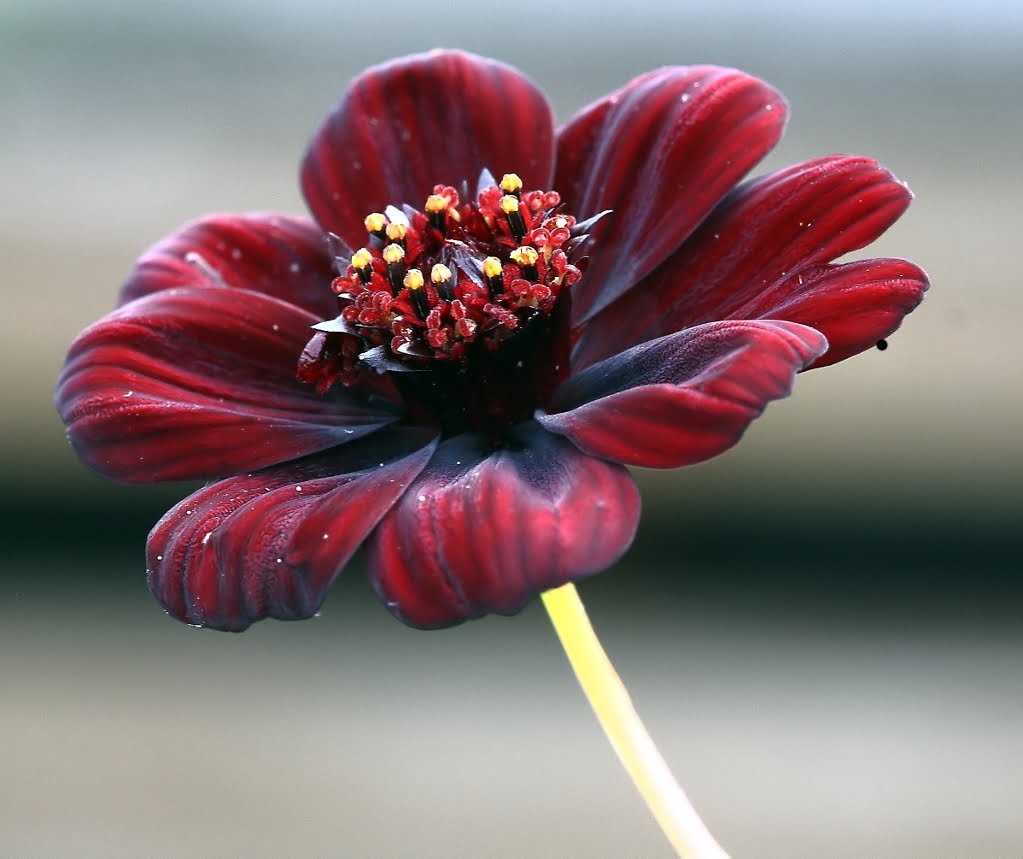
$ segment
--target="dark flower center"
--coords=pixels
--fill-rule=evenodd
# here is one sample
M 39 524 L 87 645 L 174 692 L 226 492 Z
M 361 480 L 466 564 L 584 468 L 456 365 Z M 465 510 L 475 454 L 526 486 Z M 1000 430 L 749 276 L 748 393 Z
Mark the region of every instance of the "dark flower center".
M 337 382 L 353 387 L 373 387 L 373 376 L 387 373 L 416 421 L 438 424 L 448 435 L 473 429 L 499 435 L 506 426 L 529 417 L 545 400 L 563 371 L 568 344 L 566 309 L 568 288 L 581 277 L 577 256 L 586 237 L 573 216 L 562 211 L 560 195 L 553 191 L 525 191 L 517 174 L 506 174 L 498 184 L 485 172 L 474 200 L 450 186 L 437 185 L 421 211 L 407 205 L 365 217 L 368 240 L 363 248 L 337 256 L 339 276 L 330 284 L 342 307 L 338 318 L 320 323 L 298 362 L 298 378 L 325 392 Z

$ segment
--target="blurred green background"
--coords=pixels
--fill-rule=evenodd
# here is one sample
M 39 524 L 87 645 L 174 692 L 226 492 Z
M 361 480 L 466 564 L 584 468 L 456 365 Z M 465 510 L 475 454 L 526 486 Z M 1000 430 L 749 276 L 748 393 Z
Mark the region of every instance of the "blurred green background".
M 190 487 L 123 489 L 91 476 L 72 455 L 51 405 L 53 381 L 74 333 L 112 308 L 117 286 L 141 249 L 204 211 L 303 210 L 294 175 L 309 133 L 352 76 L 368 63 L 440 45 L 467 48 L 518 64 L 549 91 L 559 117 L 656 64 L 710 62 L 741 67 L 777 84 L 793 105 L 787 137 L 762 170 L 837 151 L 877 156 L 916 191 L 914 207 L 869 253 L 909 257 L 930 271 L 933 291 L 887 350 L 800 377 L 794 398 L 772 406 L 734 452 L 685 472 L 639 473 L 647 509 L 635 547 L 623 563 L 581 588 L 599 632 L 666 755 L 714 832 L 737 856 L 1007 856 L 1023 854 L 1023 642 L 1020 562 L 1023 268 L 1019 195 L 1023 122 L 1023 6 L 1009 0 L 838 4 L 722 2 L 380 5 L 325 0 L 176 2 L 0 0 L 0 259 L 3 293 L 0 601 L 0 856 L 342 855 L 347 856 L 660 856 L 668 849 L 611 755 L 538 608 L 432 635 L 404 629 L 376 604 L 356 562 L 314 622 L 260 625 L 242 637 L 195 631 L 166 619 L 146 592 L 142 549 L 149 526 Z

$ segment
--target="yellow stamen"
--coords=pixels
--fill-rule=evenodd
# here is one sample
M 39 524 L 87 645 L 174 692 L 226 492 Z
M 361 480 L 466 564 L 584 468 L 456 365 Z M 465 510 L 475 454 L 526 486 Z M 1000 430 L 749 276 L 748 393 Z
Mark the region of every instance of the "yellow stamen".
M 407 233 L 407 228 L 404 224 L 392 222 L 387 225 L 385 232 L 388 239 L 392 242 L 401 242 L 404 240 Z
M 429 213 L 438 213 L 446 211 L 448 207 L 448 201 L 444 196 L 437 194 L 433 194 L 428 197 L 425 204 L 425 210 Z
M 634 708 L 627 691 L 596 636 L 574 586 L 570 583 L 542 594 L 543 603 L 579 682 L 611 744 L 678 856 L 688 859 L 727 859 L 727 855 L 710 833 L 690 803 L 654 744 Z
M 366 268 L 372 265 L 372 254 L 365 248 L 361 248 L 353 254 L 351 261 L 354 268 L 361 270 Z
M 518 175 L 513 173 L 503 175 L 499 187 L 504 193 L 518 196 L 523 186 L 522 181 Z
M 406 274 L 403 281 L 404 285 L 408 290 L 414 310 L 419 319 L 425 322 L 431 310 L 428 294 L 424 288 L 424 278 L 422 272 L 418 269 L 410 269 Z
M 424 278 L 422 273 L 419 269 L 413 268 L 408 271 L 405 275 L 403 281 L 404 286 L 410 290 L 418 290 L 423 288 L 424 284 Z
M 511 252 L 510 256 L 512 260 L 521 266 L 535 266 L 538 260 L 539 256 L 536 250 L 532 247 L 527 245 L 516 249 Z
M 389 265 L 394 265 L 402 261 L 405 255 L 405 251 L 400 245 L 391 243 L 382 249 L 382 256 L 385 262 Z
M 507 194 L 501 198 L 500 205 L 503 212 L 506 214 L 518 213 L 519 209 L 519 202 L 518 198 L 510 194 Z
M 370 233 L 376 235 L 382 234 L 383 231 L 388 222 L 386 217 L 381 213 L 377 212 L 369 214 L 365 219 L 364 223 L 366 230 Z
M 449 268 L 442 264 L 436 264 L 432 267 L 431 274 L 431 281 L 435 284 L 440 284 L 448 282 L 451 278 L 452 274 Z
M 501 262 L 495 257 L 488 257 L 483 261 L 482 268 L 484 274 L 488 279 L 502 276 L 503 268 Z

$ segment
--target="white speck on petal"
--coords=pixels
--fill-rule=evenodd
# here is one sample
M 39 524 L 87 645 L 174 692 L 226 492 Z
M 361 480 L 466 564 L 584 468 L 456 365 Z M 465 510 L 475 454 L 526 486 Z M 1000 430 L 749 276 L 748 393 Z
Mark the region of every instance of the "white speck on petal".
M 206 533 L 201 541 L 202 545 L 206 545 L 212 535 L 212 531 Z
M 418 497 L 418 501 L 422 503 L 426 501 L 426 496 L 424 495 L 419 495 Z
M 132 397 L 134 392 L 132 390 L 128 390 L 123 396 L 126 398 Z
M 157 561 L 161 561 L 163 560 L 163 556 L 161 555 L 157 555 Z
M 302 491 L 302 486 L 300 485 L 296 485 L 295 490 L 296 488 L 296 492 L 301 493 Z
M 300 264 L 297 262 L 292 262 L 289 266 L 290 272 L 294 273 L 298 273 L 300 270 Z
M 283 561 L 283 559 L 281 558 L 277 558 L 276 561 L 277 564 L 281 564 Z

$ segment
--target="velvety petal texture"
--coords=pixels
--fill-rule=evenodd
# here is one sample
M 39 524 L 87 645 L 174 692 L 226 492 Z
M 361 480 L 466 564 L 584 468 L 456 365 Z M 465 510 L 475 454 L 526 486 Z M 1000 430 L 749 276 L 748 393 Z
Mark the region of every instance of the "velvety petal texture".
M 783 97 L 766 83 L 735 70 L 708 66 L 666 68 L 642 76 L 585 109 L 559 131 L 556 187 L 572 212 L 582 219 L 611 209 L 592 231 L 594 255 L 586 278 L 573 293 L 573 316 L 580 323 L 606 307 L 671 254 L 689 235 L 739 179 L 775 145 L 783 130 L 787 112 Z
M 789 320 L 811 326 L 825 335 L 829 345 L 827 352 L 809 367 L 830 365 L 872 347 L 899 328 L 904 317 L 920 303 L 929 284 L 926 274 L 916 265 L 901 259 L 873 259 L 838 265 L 819 266 L 806 269 L 758 296 L 752 303 L 739 309 L 732 315 L 740 318 L 747 316 Z
M 555 414 L 537 414 L 537 420 L 549 431 L 566 436 L 587 453 L 625 464 L 662 468 L 693 464 L 719 454 L 737 442 L 751 421 L 760 415 L 769 401 L 789 395 L 795 374 L 821 355 L 828 345 L 824 337 L 814 329 L 788 322 L 739 321 L 710 323 L 644 343 L 597 364 L 565 382 L 554 395 Z
M 222 476 L 277 463 L 345 443 L 396 420 L 395 412 L 369 404 L 342 390 L 324 397 L 295 379 L 296 362 L 317 318 L 293 305 L 267 295 L 230 288 L 208 286 L 161 290 L 125 305 L 82 333 L 74 342 L 58 382 L 57 405 L 76 451 L 90 466 L 104 475 L 129 483 Z
M 459 51 L 434 51 L 373 67 L 354 80 L 338 107 L 328 115 L 312 139 L 301 169 L 301 185 L 310 209 L 321 225 L 357 247 L 365 241 L 364 217 L 371 212 L 384 210 L 387 205 L 421 205 L 437 183 L 458 187 L 465 180 L 473 190 L 483 167 L 500 177 L 503 172 L 517 172 L 528 188 L 549 188 L 554 164 L 554 123 L 551 108 L 542 92 L 518 71 L 502 63 Z
M 809 267 L 825 263 L 875 241 L 904 212 L 912 197 L 906 186 L 872 159 L 835 156 L 795 165 L 752 181 L 735 190 L 670 259 L 594 320 L 582 334 L 572 360 L 580 368 L 634 344 L 706 321 L 763 315 L 791 318 L 777 313 L 749 313 L 746 307 Z
M 310 220 L 282 214 L 250 213 L 235 215 L 210 215 L 187 224 L 146 251 L 136 264 L 123 286 L 119 303 L 123 304 L 161 290 L 187 286 L 227 286 L 258 292 L 293 303 L 320 318 L 337 314 L 337 300 L 328 287 L 336 275 L 323 231 Z
M 382 600 L 395 615 L 407 623 L 424 628 L 443 627 L 488 613 L 515 614 L 537 593 L 606 569 L 624 553 L 633 539 L 641 506 L 635 483 L 623 468 L 582 454 L 567 441 L 545 432 L 530 421 L 512 431 L 513 444 L 495 450 L 482 435 L 461 435 L 443 442 L 420 478 L 381 523 L 369 542 L 371 580 Z
M 151 532 L 147 547 L 147 573 L 151 590 L 171 616 L 192 624 L 239 632 L 263 617 L 291 620 L 310 617 L 319 609 L 332 583 L 361 542 L 426 465 L 434 449 L 429 436 L 412 430 L 385 430 L 369 438 L 292 463 L 217 482 L 191 495 L 166 514 Z

